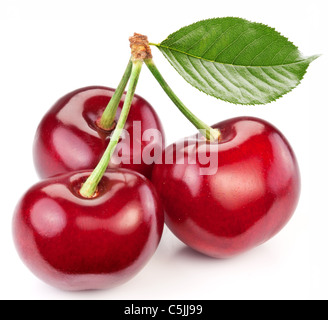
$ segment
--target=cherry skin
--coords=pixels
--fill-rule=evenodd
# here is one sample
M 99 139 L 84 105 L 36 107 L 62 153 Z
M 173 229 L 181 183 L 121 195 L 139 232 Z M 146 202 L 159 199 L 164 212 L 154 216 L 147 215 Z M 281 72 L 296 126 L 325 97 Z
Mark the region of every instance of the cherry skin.
M 109 142 L 112 131 L 106 131 L 99 128 L 96 124 L 114 93 L 114 89 L 97 86 L 78 89 L 66 95 L 56 102 L 43 118 L 36 132 L 33 152 L 35 165 L 38 175 L 42 178 L 47 178 L 59 174 L 82 170 L 95 169 Z M 159 118 L 150 104 L 140 96 L 135 95 L 125 128 L 126 132 L 122 137 L 113 156 L 109 167 L 114 168 L 120 167 L 134 170 L 150 178 L 154 162 L 152 150 L 163 150 L 165 144 L 164 139 L 164 132 Z M 116 116 L 116 122 L 121 112 L 125 96 L 123 94 Z M 150 131 L 150 135 L 143 136 L 146 131 Z M 153 131 L 155 137 L 151 137 Z
M 125 169 L 110 170 L 106 172 L 98 187 L 98 190 L 94 198 L 88 199 L 82 197 L 79 193 L 80 188 L 91 172 L 85 171 L 56 176 L 39 183 L 29 189 L 17 206 L 13 221 L 13 233 L 15 244 L 21 258 L 32 272 L 45 282 L 60 289 L 73 291 L 80 290 L 111 288 L 127 281 L 137 274 L 151 258 L 157 248 L 162 234 L 164 223 L 164 216 L 162 207 L 154 188 L 148 179 L 138 173 Z
M 247 117 L 240 117 L 218 123 L 212 127 L 220 129 L 222 136 L 219 143 L 211 143 L 193 138 L 190 142 L 178 142 L 166 148 L 163 158 L 172 159 L 171 163 L 155 164 L 152 180 L 163 202 L 165 211 L 165 222 L 174 234 L 187 245 L 200 252 L 215 258 L 227 258 L 243 252 L 261 244 L 271 238 L 281 230 L 291 218 L 297 205 L 300 193 L 300 176 L 297 161 L 293 152 L 285 137 L 272 125 L 260 119 Z M 210 160 L 205 161 L 206 157 L 213 160 L 217 166 L 210 165 Z M 187 159 L 197 159 L 191 161 Z

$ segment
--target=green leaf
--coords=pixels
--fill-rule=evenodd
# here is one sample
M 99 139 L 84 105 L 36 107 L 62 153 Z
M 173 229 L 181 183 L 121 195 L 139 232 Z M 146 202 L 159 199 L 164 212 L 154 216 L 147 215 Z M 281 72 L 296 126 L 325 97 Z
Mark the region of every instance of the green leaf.
M 240 18 L 227 17 L 201 21 L 186 27 L 172 34 L 160 44 L 156 45 L 177 71 L 193 86 L 206 93 L 222 100 L 237 104 L 264 104 L 274 101 L 290 91 L 298 85 L 304 76 L 309 64 L 319 56 L 304 57 L 295 45 L 275 30 L 263 24 L 250 22 Z

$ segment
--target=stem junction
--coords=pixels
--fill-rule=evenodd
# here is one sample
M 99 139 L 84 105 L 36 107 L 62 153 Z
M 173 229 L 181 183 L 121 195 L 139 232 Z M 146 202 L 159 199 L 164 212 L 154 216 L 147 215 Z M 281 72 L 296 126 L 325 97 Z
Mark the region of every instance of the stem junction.
M 147 36 L 136 33 L 130 39 L 130 44 L 132 56 L 117 89 L 109 103 L 97 125 L 103 129 L 108 130 L 115 128 L 109 143 L 100 161 L 97 166 L 80 189 L 80 194 L 85 198 L 93 198 L 96 194 L 98 186 L 109 164 L 111 158 L 119 141 L 130 111 L 143 63 L 145 62 L 150 71 L 173 102 L 192 124 L 210 141 L 218 141 L 221 134 L 219 130 L 212 128 L 196 117 L 180 100 L 166 82 L 154 63 L 152 57 L 151 51 Z M 115 117 L 118 106 L 128 82 L 129 84 L 126 96 L 119 120 L 115 127 Z

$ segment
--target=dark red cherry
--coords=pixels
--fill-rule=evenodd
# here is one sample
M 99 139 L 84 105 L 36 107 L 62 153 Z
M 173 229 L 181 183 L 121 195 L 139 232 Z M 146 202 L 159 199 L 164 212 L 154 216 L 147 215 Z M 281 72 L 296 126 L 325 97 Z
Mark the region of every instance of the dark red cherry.
M 114 89 L 104 87 L 94 86 L 76 90 L 66 95 L 56 102 L 43 118 L 37 130 L 34 145 L 34 161 L 37 172 L 42 179 L 63 173 L 95 168 L 108 145 L 112 131 L 106 131 L 99 128 L 96 123 L 102 114 L 114 93 Z M 136 171 L 150 178 L 156 154 L 164 148 L 164 132 L 159 118 L 150 104 L 140 96 L 135 95 L 124 132 L 110 163 L 109 168 L 123 167 Z M 124 94 L 117 111 L 116 120 L 119 118 L 125 97 Z
M 297 162 L 291 147 L 282 133 L 269 123 L 259 119 L 246 117 L 232 119 L 219 123 L 212 127 L 220 129 L 222 135 L 219 143 L 212 143 L 194 138 L 190 141 L 179 142 L 167 148 L 164 153 L 166 163 L 155 165 L 152 180 L 165 206 L 166 218 L 166 223 L 173 233 L 186 244 L 202 253 L 213 257 L 224 258 L 232 256 L 259 245 L 271 238 L 283 228 L 290 219 L 297 205 L 300 193 L 300 176 Z
M 81 186 L 92 172 L 87 171 L 62 175 L 46 180 L 35 185 L 26 193 L 17 206 L 13 221 L 13 233 L 16 246 L 21 258 L 35 275 L 50 285 L 66 290 L 80 290 L 109 288 L 128 281 L 140 271 L 154 254 L 162 234 L 164 222 L 164 217 L 160 202 L 152 185 L 148 180 L 138 173 L 124 169 L 119 169 L 106 172 L 98 187 L 96 195 L 90 199 L 83 198 L 79 193 Z

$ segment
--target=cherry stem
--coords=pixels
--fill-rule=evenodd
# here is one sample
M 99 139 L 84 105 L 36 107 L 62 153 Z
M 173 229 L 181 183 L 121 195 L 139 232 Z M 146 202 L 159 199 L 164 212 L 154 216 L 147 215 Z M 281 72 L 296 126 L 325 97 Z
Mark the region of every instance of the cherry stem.
M 202 121 L 191 112 L 182 102 L 176 95 L 164 79 L 154 63 L 153 59 L 145 59 L 144 61 L 151 72 L 166 93 L 172 101 L 185 116 L 204 136 L 207 140 L 212 141 L 217 141 L 220 139 L 221 133 L 218 129 L 214 129 L 209 126 Z
M 108 130 L 112 129 L 115 121 L 116 112 L 128 82 L 131 75 L 132 67 L 132 61 L 130 60 L 127 66 L 123 76 L 115 92 L 105 110 L 103 113 L 101 118 L 98 124 L 100 128 L 105 129 L 103 130 Z
M 140 74 L 142 68 L 143 60 L 135 60 L 131 62 L 132 66 L 132 69 L 129 86 L 119 120 L 114 131 L 112 135 L 108 146 L 100 161 L 97 166 L 89 177 L 83 185 L 80 191 L 81 196 L 85 198 L 92 198 L 95 196 L 99 182 L 100 182 L 109 164 L 112 154 L 113 154 L 118 143 L 125 125 L 131 106 Z

